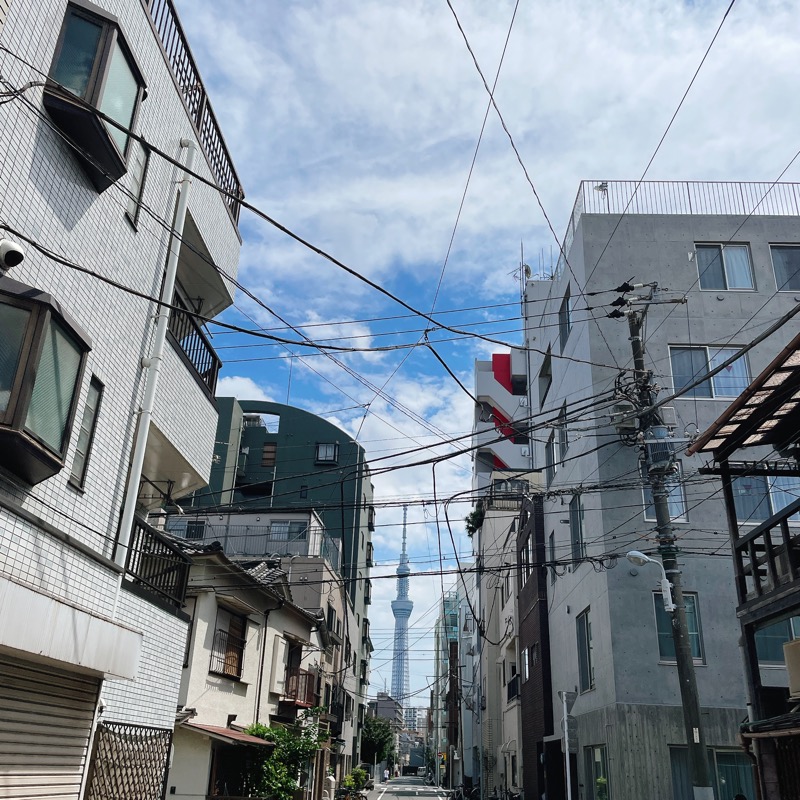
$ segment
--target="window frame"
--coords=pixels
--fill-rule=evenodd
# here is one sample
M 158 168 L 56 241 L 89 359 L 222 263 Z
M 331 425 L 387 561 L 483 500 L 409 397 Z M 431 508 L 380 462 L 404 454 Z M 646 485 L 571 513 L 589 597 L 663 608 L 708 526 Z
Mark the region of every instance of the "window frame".
M 611 800 L 612 796 L 610 785 L 607 744 L 597 744 L 584 746 L 584 768 L 586 772 L 585 778 L 587 790 L 586 795 L 588 800 Z M 601 799 L 597 789 L 597 781 L 601 778 L 606 781 L 606 787 L 605 798 Z M 598 775 L 597 764 L 600 763 L 600 771 L 605 775 Z
M 694 381 L 697 377 L 691 376 L 688 382 L 679 388 L 676 383 L 673 353 L 679 350 L 705 352 L 705 367 L 703 372 L 708 373 L 712 368 L 711 354 L 717 355 L 725 351 L 737 352 L 741 347 L 728 344 L 723 347 L 716 348 L 706 345 L 684 344 L 671 344 L 668 346 L 670 369 L 670 381 L 674 392 L 681 392 L 685 386 Z M 706 379 L 688 392 L 684 392 L 678 399 L 683 400 L 723 400 L 728 402 L 740 396 L 745 387 L 737 394 L 722 394 L 716 389 L 716 375 Z M 737 361 L 743 360 L 746 368 L 747 381 L 745 386 L 752 382 L 752 374 L 747 353 L 743 353 Z M 697 394 L 697 391 L 707 386 L 709 394 Z
M 569 515 L 571 555 L 573 561 L 580 561 L 586 557 L 586 552 L 583 527 L 584 517 L 584 508 L 579 494 L 573 494 L 569 504 Z M 577 568 L 578 564 L 573 564 L 573 570 Z
M 778 509 L 775 499 L 776 490 L 785 493 L 787 492 L 775 486 L 775 482 L 779 477 L 792 477 L 790 476 L 741 475 L 732 477 L 731 488 L 734 501 L 734 512 L 738 525 L 758 525 L 765 521 L 775 514 L 780 512 L 786 505 Z M 755 518 L 751 516 L 745 519 L 739 517 L 739 510 L 736 504 L 737 494 L 737 484 L 747 480 L 758 482 L 763 481 L 766 486 L 766 493 L 761 495 L 762 499 L 755 505 L 760 505 L 765 498 L 767 502 L 767 514 L 762 518 Z M 800 525 L 800 511 L 787 519 L 787 524 L 794 526 Z
M 800 251 L 800 244 L 785 243 L 783 244 L 770 244 L 770 260 L 772 268 L 773 278 L 774 278 L 777 292 L 796 292 L 800 291 L 800 267 L 795 271 L 785 283 L 780 286 L 778 284 L 777 274 L 775 270 L 775 263 L 773 253 L 776 248 L 789 249 Z M 793 287 L 785 288 L 790 282 L 792 278 L 796 279 L 797 285 Z
M 695 244 L 695 259 L 698 275 L 698 286 L 701 291 L 722 291 L 745 292 L 757 291 L 751 251 L 748 243 L 699 242 Z M 750 279 L 750 287 L 730 287 L 730 283 L 725 252 L 726 248 L 744 248 L 747 254 Z M 697 254 L 699 250 L 717 248 L 722 266 L 722 271 L 725 287 L 702 287 L 702 277 L 706 270 L 701 273 L 699 261 Z
M 261 468 L 275 468 L 277 461 L 278 442 L 266 441 L 262 444 L 261 461 Z
M 231 610 L 222 605 L 218 604 L 210 656 L 209 673 L 236 681 L 241 681 L 244 674 L 248 619 L 247 615 Z M 241 635 L 233 635 L 240 641 L 232 648 L 230 626 L 234 620 L 241 625 Z M 224 633 L 226 637 L 224 650 L 218 646 L 218 635 Z M 227 627 L 221 628 L 220 614 L 227 615 Z M 235 658 L 235 669 L 229 670 L 229 657 Z
M 0 448 L 7 458 L 0 461 L 9 470 L 33 485 L 53 476 L 64 468 L 74 428 L 88 356 L 92 348 L 91 338 L 61 307 L 51 295 L 5 276 L 0 276 L 0 304 L 27 312 L 24 331 L 20 340 L 14 372 L 10 382 L 9 397 L 5 410 L 0 411 Z M 28 418 L 50 326 L 55 324 L 75 350 L 78 360 L 70 403 L 64 418 L 60 447 L 56 448 L 28 425 Z
M 556 421 L 557 431 L 559 462 L 564 463 L 569 447 L 569 430 L 567 424 L 567 411 L 565 402 L 562 406 Z
M 135 192 L 129 186 L 128 191 L 129 191 L 128 204 L 126 203 L 125 216 L 132 226 L 134 230 L 138 230 L 139 219 L 143 203 L 143 194 L 149 168 L 151 151 L 150 148 L 139 142 L 137 152 L 142 153 L 143 162 L 140 176 L 137 176 L 136 172 L 132 170 L 131 179 L 138 182 Z M 131 203 L 134 207 L 133 213 L 131 210 Z M 133 160 L 136 164 L 136 155 Z
M 90 381 L 80 425 L 78 427 L 78 434 L 68 483 L 76 489 L 84 490 L 97 427 L 97 423 L 101 408 L 104 390 L 104 385 L 96 375 L 92 375 Z M 83 456 L 83 463 L 79 475 L 75 475 L 75 462 L 78 456 L 78 446 L 86 419 L 86 414 L 89 407 L 88 401 L 89 395 L 93 388 L 97 390 L 97 400 L 94 408 L 94 412 L 90 422 L 88 438 Z
M 545 444 L 545 480 L 548 487 L 551 485 L 558 471 L 558 463 L 556 457 L 556 448 L 555 431 L 552 430 Z
M 100 114 L 113 118 L 107 111 L 101 111 L 116 53 L 120 54 L 136 88 L 129 119 L 118 123 L 131 131 L 136 128 L 141 105 L 147 95 L 147 84 L 117 17 L 87 0 L 68 0 L 44 88 L 43 105 L 57 127 L 79 146 L 73 153 L 97 192 L 102 192 L 125 175 L 131 148 L 132 137 L 101 118 Z M 80 94 L 58 83 L 56 79 L 67 39 L 68 28 L 75 17 L 98 27 L 99 32 L 85 86 Z M 116 135 L 125 135 L 123 151 L 116 139 Z
M 570 285 L 568 284 L 558 311 L 558 321 L 560 350 L 563 353 L 572 328 L 572 300 L 570 292 Z
M 594 667 L 592 655 L 593 651 L 591 623 L 590 613 L 592 608 L 589 606 L 576 616 L 576 633 L 578 653 L 578 681 L 579 693 L 583 694 L 596 688 Z
M 702 665 L 706 663 L 698 593 L 693 591 L 683 592 L 687 619 L 688 635 L 691 646 L 696 639 L 698 654 L 696 656 L 692 645 L 692 660 L 695 665 Z M 662 640 L 666 638 L 673 643 L 671 616 L 664 608 L 664 598 L 660 591 L 652 591 L 653 609 L 659 659 L 658 664 L 674 665 L 678 662 L 674 656 L 664 655 L 662 648 Z M 692 613 L 694 617 L 697 629 L 694 634 L 691 630 L 691 625 L 689 609 L 689 600 L 693 608 Z M 668 624 L 667 630 L 662 630 L 658 623 L 661 619 Z
M 315 445 L 315 464 L 338 464 L 339 454 L 339 442 L 317 442 Z M 330 448 L 331 456 L 327 456 L 328 451 L 327 448 Z M 325 451 L 321 450 L 326 447 Z
M 553 378 L 552 369 L 552 357 L 551 348 L 548 347 L 538 374 L 538 381 L 539 399 L 540 409 L 544 406 L 545 401 L 552 385 Z

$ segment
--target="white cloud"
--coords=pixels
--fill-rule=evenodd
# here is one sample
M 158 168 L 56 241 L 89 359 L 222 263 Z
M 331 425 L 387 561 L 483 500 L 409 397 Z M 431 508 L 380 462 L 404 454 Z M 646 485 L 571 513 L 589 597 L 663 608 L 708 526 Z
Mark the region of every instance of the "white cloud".
M 240 400 L 272 401 L 272 397 L 259 385 L 251 378 L 243 376 L 225 376 L 219 379 L 216 393 L 218 397 L 235 397 Z

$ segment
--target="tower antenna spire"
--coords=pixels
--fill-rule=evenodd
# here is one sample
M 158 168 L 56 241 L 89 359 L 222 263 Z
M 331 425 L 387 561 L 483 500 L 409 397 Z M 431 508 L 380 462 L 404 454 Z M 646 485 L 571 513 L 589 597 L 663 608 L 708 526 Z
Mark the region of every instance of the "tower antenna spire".
M 397 595 L 391 606 L 395 621 L 393 661 L 392 670 L 392 698 L 404 706 L 409 693 L 408 631 L 408 620 L 413 609 L 413 602 L 408 598 L 410 566 L 407 551 L 407 505 L 403 505 L 403 516 L 402 547 L 397 572 Z

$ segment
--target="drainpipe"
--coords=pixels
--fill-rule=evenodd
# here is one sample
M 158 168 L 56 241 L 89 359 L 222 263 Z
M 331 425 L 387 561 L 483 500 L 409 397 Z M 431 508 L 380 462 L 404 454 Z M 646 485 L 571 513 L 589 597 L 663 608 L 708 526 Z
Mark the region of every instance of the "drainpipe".
M 147 441 L 162 362 L 170 311 L 168 306 L 160 305 L 158 309 L 155 334 L 150 358 L 143 358 L 141 364 L 146 370 L 146 386 L 139 419 L 137 434 L 132 454 L 130 470 L 114 559 L 119 566 L 125 567 L 141 478 Z M 160 300 L 171 305 L 173 300 L 181 238 L 183 232 L 191 180 L 190 176 L 196 151 L 196 144 L 191 139 L 181 139 L 180 146 L 187 149 L 186 163 L 176 210 L 174 227 Z M 112 618 L 116 617 L 119 594 L 125 573 L 121 573 L 115 594 Z
M 258 679 L 256 690 L 255 723 L 260 722 L 260 713 L 262 692 L 266 650 L 268 635 L 268 623 L 270 612 L 279 610 L 283 607 L 284 603 L 283 599 L 278 599 L 278 605 L 267 609 L 263 613 L 263 633 L 259 661 Z

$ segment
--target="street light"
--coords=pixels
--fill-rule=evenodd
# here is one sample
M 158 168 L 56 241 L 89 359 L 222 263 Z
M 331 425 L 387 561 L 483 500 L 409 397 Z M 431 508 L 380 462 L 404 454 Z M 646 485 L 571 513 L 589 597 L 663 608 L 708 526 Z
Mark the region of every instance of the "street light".
M 664 603 L 664 607 L 667 612 L 674 612 L 677 608 L 673 601 L 671 585 L 666 575 L 662 562 L 656 559 L 654 559 L 639 551 L 633 550 L 626 554 L 627 559 L 632 563 L 638 566 L 643 566 L 649 563 L 656 564 L 661 571 L 662 577 L 660 582 L 662 595 Z

